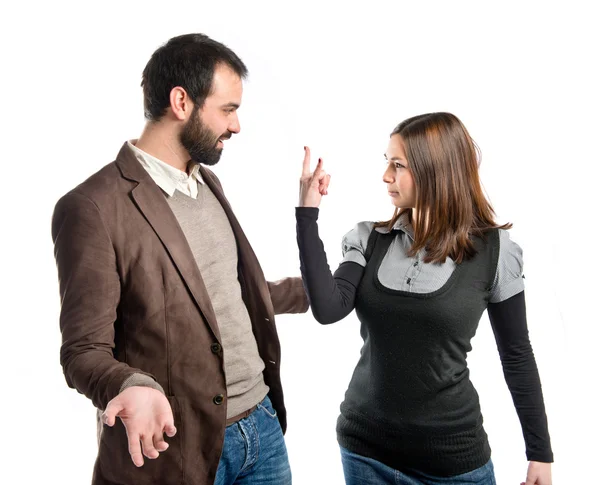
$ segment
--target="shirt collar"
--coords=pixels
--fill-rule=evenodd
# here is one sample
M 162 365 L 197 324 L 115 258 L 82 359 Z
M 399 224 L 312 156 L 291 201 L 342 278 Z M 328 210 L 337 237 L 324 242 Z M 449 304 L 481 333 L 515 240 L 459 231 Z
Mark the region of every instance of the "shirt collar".
M 398 219 L 393 226 L 392 230 L 399 230 L 403 232 L 407 235 L 414 241 L 414 231 L 412 226 L 408 218 L 408 214 L 404 212 Z M 391 231 L 386 227 L 378 227 L 374 229 L 379 232 L 385 234 Z
M 138 140 L 130 140 L 126 143 L 133 152 L 140 163 L 154 181 L 169 197 L 173 196 L 177 189 L 186 194 L 196 199 L 197 193 L 197 183 L 203 184 L 204 182 L 199 170 L 199 164 L 195 164 L 189 175 L 151 155 L 143 151 L 134 145 Z

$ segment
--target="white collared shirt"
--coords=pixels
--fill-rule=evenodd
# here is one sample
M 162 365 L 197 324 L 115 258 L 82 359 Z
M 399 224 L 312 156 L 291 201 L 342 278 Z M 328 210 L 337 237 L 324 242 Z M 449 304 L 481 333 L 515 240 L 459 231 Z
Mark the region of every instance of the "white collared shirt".
M 141 150 L 134 145 L 137 140 L 131 140 L 126 143 L 133 152 L 138 160 L 154 181 L 169 197 L 172 197 L 177 190 L 190 197 L 196 200 L 198 193 L 198 183 L 202 184 L 204 182 L 199 171 L 199 164 L 195 164 L 190 174 L 182 171 Z

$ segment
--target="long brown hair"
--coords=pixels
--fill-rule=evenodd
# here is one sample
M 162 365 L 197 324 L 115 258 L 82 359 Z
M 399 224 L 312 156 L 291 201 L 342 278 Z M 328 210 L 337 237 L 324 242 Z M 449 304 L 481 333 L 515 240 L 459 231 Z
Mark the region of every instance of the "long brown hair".
M 415 230 L 413 244 L 409 252 L 410 257 L 425 247 L 426 255 L 424 262 L 443 263 L 449 255 L 458 264 L 476 253 L 471 236 L 481 236 L 488 230 L 494 228 L 509 229 L 511 224 L 498 225 L 495 221 L 495 212 L 483 192 L 478 171 L 478 148 L 462 123 L 454 114 L 439 112 L 412 117 L 398 124 L 390 136 L 400 135 L 416 189 L 416 221 L 411 221 Z M 390 221 L 376 223 L 375 227 L 386 227 L 391 230 L 399 218 L 405 213 L 412 219 L 411 208 L 396 209 Z

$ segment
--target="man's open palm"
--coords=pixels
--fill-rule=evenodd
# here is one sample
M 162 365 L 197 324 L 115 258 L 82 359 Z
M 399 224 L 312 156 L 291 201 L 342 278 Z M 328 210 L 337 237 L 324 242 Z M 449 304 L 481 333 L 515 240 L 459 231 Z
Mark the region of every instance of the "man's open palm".
M 139 467 L 144 464 L 143 455 L 151 459 L 157 458 L 160 452 L 165 451 L 169 445 L 164 440 L 164 432 L 171 438 L 176 432 L 172 410 L 166 397 L 159 391 L 150 387 L 134 386 L 126 389 L 109 402 L 102 416 L 103 424 L 113 427 L 117 416 L 121 419 L 127 431 L 129 452 L 135 465 Z

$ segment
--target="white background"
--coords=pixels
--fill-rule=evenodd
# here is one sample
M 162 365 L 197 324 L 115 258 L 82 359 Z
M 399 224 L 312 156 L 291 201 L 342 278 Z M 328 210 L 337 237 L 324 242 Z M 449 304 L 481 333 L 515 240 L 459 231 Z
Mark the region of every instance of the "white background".
M 330 194 L 321 206 L 320 231 L 333 270 L 340 262 L 342 236 L 359 221 L 388 219 L 392 210 L 381 179 L 388 134 L 403 118 L 431 111 L 451 111 L 461 118 L 483 151 L 482 179 L 500 220 L 515 223 L 510 235 L 524 250 L 530 334 L 541 375 L 556 462 L 554 466 L 554 484 L 597 483 L 598 427 L 596 391 L 598 380 L 598 282 L 597 195 L 599 122 L 598 19 L 587 2 L 416 2 L 306 2 L 139 2 L 3 2 L 1 9 L 2 183 L 2 292 L 1 413 L 4 430 L 0 456 L 2 484 L 89 483 L 96 450 L 94 409 L 88 400 L 66 386 L 59 363 L 58 288 L 50 234 L 52 207 L 60 196 L 114 158 L 124 140 L 138 136 L 144 124 L 140 83 L 142 69 L 153 51 L 173 35 L 201 31 L 233 48 L 250 69 L 240 116 L 243 130 L 229 142 L 216 171 L 269 279 L 299 274 L 294 215 L 304 145 L 309 145 L 332 175 Z M 287 442 L 295 485 L 343 484 L 335 427 L 339 407 L 362 345 L 355 314 L 332 326 L 322 327 L 309 314 L 277 318 L 283 353 L 282 373 L 289 416 Z M 499 485 L 511 485 L 524 480 L 527 463 L 520 428 L 504 379 L 487 317 L 483 318 L 468 361 L 479 392 Z

